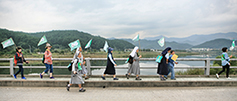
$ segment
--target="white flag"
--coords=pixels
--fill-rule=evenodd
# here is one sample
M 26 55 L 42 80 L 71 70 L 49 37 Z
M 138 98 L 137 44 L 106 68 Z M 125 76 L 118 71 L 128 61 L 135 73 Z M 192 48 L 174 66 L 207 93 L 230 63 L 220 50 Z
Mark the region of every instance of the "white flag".
M 162 48 L 164 46 L 165 42 L 165 38 L 163 36 L 158 42 L 158 43 Z
M 137 36 L 133 38 L 133 40 L 134 42 L 139 41 L 139 33 Z
M 86 44 L 85 49 L 90 47 L 92 42 L 92 39 Z
M 107 41 L 105 41 L 104 48 L 103 49 L 107 52 L 109 46 L 108 45 Z

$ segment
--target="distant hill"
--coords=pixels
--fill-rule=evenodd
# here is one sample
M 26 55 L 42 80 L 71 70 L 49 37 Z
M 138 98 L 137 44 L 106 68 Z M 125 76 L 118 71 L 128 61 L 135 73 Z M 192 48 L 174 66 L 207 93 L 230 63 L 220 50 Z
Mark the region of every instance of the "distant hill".
M 165 37 L 166 42 L 172 42 L 174 41 L 180 43 L 187 43 L 195 46 L 196 45 L 202 44 L 203 43 L 207 41 L 211 41 L 211 40 L 223 38 L 224 39 L 237 39 L 237 33 L 235 32 L 230 32 L 226 33 L 217 33 L 205 35 L 192 35 L 188 37 L 180 38 L 171 37 L 169 38 Z M 155 37 L 149 37 L 143 39 L 150 40 L 156 40 L 161 38 L 164 36 L 159 36 Z
M 147 40 L 141 39 L 140 41 L 141 49 L 164 49 L 164 47 L 160 47 L 158 43 L 156 42 L 159 40 Z M 179 43 L 175 42 L 166 42 L 166 47 L 172 47 L 173 49 L 177 49 L 182 50 L 187 49 L 192 47 L 192 45 L 188 44 Z M 131 40 L 133 39 L 122 39 L 125 40 L 135 45 L 135 46 L 139 46 L 139 42 L 135 42 Z
M 76 30 L 56 30 L 44 32 L 32 33 L 19 32 L 15 31 L 10 31 L 6 29 L 0 29 L 0 35 L 1 39 L 0 40 L 1 42 L 11 37 L 12 37 L 18 47 L 19 45 L 25 49 L 29 49 L 30 45 L 33 49 L 38 48 L 37 45 L 40 39 L 43 35 L 45 35 L 48 41 L 53 47 L 53 48 L 64 49 L 69 49 L 68 43 L 69 45 L 69 43 L 78 39 L 80 40 L 83 49 L 87 43 L 90 39 L 93 39 L 91 46 L 92 49 L 100 50 L 98 49 L 103 48 L 105 41 L 108 41 L 109 46 L 114 48 L 117 50 L 123 50 L 129 48 L 133 48 L 134 46 L 134 45 L 126 41 L 117 39 L 111 40 L 109 40 L 99 36 L 94 36 L 88 33 L 81 32 Z M 44 50 L 45 44 L 38 47 L 42 50 Z M 0 46 L 0 50 L 3 50 L 2 46 L 1 48 Z M 4 49 L 5 51 L 9 49 Z
M 224 47 L 225 47 L 229 48 L 231 45 L 233 40 L 223 39 L 217 39 L 209 41 L 203 43 L 199 45 L 193 46 L 193 48 L 209 48 L 220 49 Z

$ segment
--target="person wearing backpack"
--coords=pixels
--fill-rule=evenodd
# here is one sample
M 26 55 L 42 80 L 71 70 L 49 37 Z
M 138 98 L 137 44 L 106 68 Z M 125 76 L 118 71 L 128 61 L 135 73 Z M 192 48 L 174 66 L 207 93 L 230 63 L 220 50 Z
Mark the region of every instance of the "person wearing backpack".
M 70 90 L 70 86 L 73 84 L 78 84 L 79 88 L 79 92 L 84 92 L 87 90 L 83 88 L 82 89 L 82 84 L 84 84 L 84 82 L 82 76 L 81 77 L 82 71 L 82 65 L 84 65 L 84 64 L 81 58 L 82 58 L 82 54 L 81 53 L 76 51 L 76 54 L 77 56 L 73 58 L 73 62 L 71 74 L 71 80 L 69 81 L 69 85 L 68 83 L 66 90 L 67 89 L 68 92 Z
M 82 48 L 80 47 L 76 49 L 76 52 L 73 58 L 73 59 L 77 59 L 76 58 L 80 52 L 81 54 L 81 58 L 79 59 L 83 62 L 82 67 L 82 71 L 80 72 L 84 75 L 85 79 L 85 80 L 89 79 L 89 76 L 87 76 L 88 71 L 87 70 L 85 66 L 85 60 L 84 62 L 85 59 L 82 54 Z
M 28 65 L 29 62 L 25 60 L 25 59 L 22 53 L 22 48 L 21 47 L 17 47 L 16 49 L 16 53 L 14 57 L 14 63 L 16 67 L 16 64 L 19 68 L 19 70 L 14 74 L 13 75 L 14 78 L 17 79 L 16 75 L 17 76 L 21 71 L 21 78 L 25 80 L 27 79 L 24 77 L 24 72 L 23 74 L 24 71 L 23 66 L 23 62 L 27 63 Z
M 227 47 L 223 47 L 222 50 L 223 52 L 221 57 L 222 65 L 222 71 L 221 71 L 217 74 L 216 75 L 217 79 L 219 79 L 219 75 L 225 71 L 225 69 L 227 69 L 226 73 L 226 77 L 227 79 L 231 79 L 229 76 L 229 69 L 231 64 L 230 63 L 230 58 L 232 58 L 232 54 L 229 58 L 227 52 L 228 52 L 228 48 Z
M 140 73 L 140 65 L 139 64 L 140 58 L 143 56 L 139 55 L 141 56 L 138 55 L 139 49 L 137 46 L 136 47 L 135 46 L 133 50 L 130 54 L 130 58 L 133 60 L 130 60 L 131 65 L 130 66 L 129 71 L 128 69 L 128 74 L 126 76 L 128 80 L 129 78 L 129 77 L 131 74 L 132 73 L 136 75 L 136 79 L 134 80 L 143 80 L 139 77 Z
M 44 54 L 45 60 L 44 59 L 44 63 L 46 67 L 46 69 L 41 73 L 40 74 L 40 78 L 42 79 L 44 74 L 49 71 L 47 70 L 50 70 L 50 79 L 54 79 L 53 74 L 53 65 L 52 58 L 52 54 L 50 50 L 52 47 L 48 42 L 46 45 L 46 50 Z

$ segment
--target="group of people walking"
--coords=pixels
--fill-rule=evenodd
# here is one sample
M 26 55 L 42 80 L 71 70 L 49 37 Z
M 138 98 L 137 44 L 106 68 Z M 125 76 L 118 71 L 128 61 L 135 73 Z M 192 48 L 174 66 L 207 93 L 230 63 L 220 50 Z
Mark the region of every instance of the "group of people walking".
M 72 66 L 71 79 L 68 85 L 67 86 L 67 91 L 69 91 L 71 86 L 71 85 L 76 84 L 79 86 L 79 92 L 84 92 L 87 90 L 83 88 L 82 89 L 82 84 L 85 84 L 81 75 L 84 75 L 85 79 L 87 79 L 90 77 L 85 74 L 87 74 L 87 70 L 85 66 L 85 59 L 82 54 L 82 48 L 80 47 L 78 48 L 77 48 L 72 61 Z M 179 64 L 171 58 L 175 53 L 176 52 L 170 48 L 172 47 L 168 47 L 164 50 L 163 50 L 161 54 L 162 58 L 160 62 L 161 63 L 158 63 L 157 73 L 160 77 L 161 82 L 162 81 L 166 81 L 167 77 L 168 74 L 171 73 L 171 80 L 176 80 L 175 75 L 174 68 L 174 64 Z M 140 48 L 136 46 L 130 54 L 128 60 L 127 59 L 128 65 L 128 70 L 126 74 L 125 75 L 128 80 L 132 74 L 136 75 L 135 81 L 136 80 L 143 80 L 139 77 L 140 73 L 140 67 L 139 62 L 142 57 L 142 56 L 138 54 Z M 113 80 L 120 80 L 116 77 L 116 73 L 115 66 L 118 66 L 117 65 L 114 58 L 113 57 L 113 48 L 109 47 L 108 50 L 107 61 L 107 65 L 105 71 L 101 77 L 104 81 L 106 79 L 105 76 L 106 74 L 111 75 L 113 75 Z M 53 47 L 48 43 L 47 43 L 45 48 L 46 48 L 43 59 L 43 62 L 47 68 L 39 75 L 42 80 L 44 74 L 50 71 L 50 79 L 54 79 L 53 74 L 53 69 L 52 54 L 50 50 Z M 19 70 L 12 76 L 16 79 L 18 74 L 21 72 L 21 78 L 23 79 L 27 79 L 24 77 L 23 70 L 23 63 L 29 63 L 29 62 L 25 60 L 24 56 L 23 56 L 21 47 L 17 47 L 16 49 L 16 53 L 14 57 L 14 61 L 15 65 L 19 66 Z M 229 58 L 227 53 L 225 53 L 229 50 L 225 47 L 221 50 L 223 51 L 222 56 L 222 67 L 224 69 L 215 76 L 219 79 L 219 75 L 227 69 L 226 73 L 226 77 L 229 78 L 229 68 L 230 64 L 229 62 L 232 55 Z

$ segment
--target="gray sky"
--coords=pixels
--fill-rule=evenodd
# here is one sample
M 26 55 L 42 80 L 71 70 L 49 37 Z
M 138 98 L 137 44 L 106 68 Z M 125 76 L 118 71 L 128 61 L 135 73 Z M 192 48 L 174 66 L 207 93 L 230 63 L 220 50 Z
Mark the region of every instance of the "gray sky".
M 184 37 L 196 34 L 209 34 L 221 32 L 225 33 L 228 32 L 237 32 L 237 0 L 0 0 L 0 28 L 5 28 L 16 31 L 33 32 L 57 30 L 77 30 L 87 32 L 94 35 L 99 35 L 108 38 L 112 37 L 119 38 L 134 38 L 138 32 L 140 34 L 140 38 L 151 37 L 162 35 L 169 37 Z

